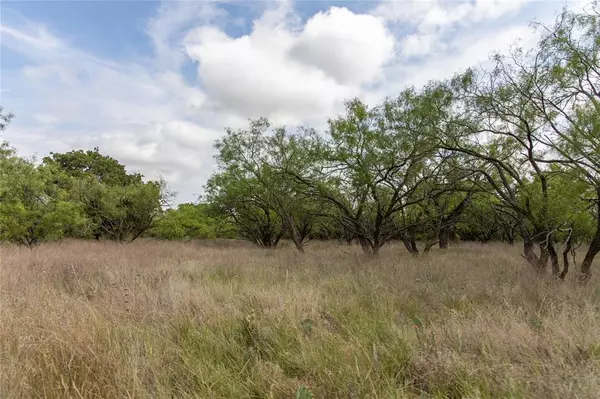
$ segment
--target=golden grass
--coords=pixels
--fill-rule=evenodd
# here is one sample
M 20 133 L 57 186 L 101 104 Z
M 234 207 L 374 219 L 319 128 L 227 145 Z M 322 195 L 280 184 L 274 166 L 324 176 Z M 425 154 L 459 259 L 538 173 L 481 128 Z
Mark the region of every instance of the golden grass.
M 356 249 L 329 243 L 314 243 L 303 256 L 288 248 L 269 252 L 247 246 L 223 246 L 189 243 L 142 241 L 130 245 L 96 242 L 66 241 L 29 250 L 12 247 L 0 247 L 0 398 L 60 397 L 109 398 L 291 398 L 301 384 L 308 386 L 316 398 L 490 397 L 597 398 L 600 391 L 600 281 L 596 276 L 584 287 L 575 282 L 575 272 L 564 283 L 532 275 L 519 255 L 519 248 L 500 245 L 462 245 L 443 252 L 435 251 L 425 259 L 411 259 L 400 246 L 385 247 L 378 259 L 364 259 Z

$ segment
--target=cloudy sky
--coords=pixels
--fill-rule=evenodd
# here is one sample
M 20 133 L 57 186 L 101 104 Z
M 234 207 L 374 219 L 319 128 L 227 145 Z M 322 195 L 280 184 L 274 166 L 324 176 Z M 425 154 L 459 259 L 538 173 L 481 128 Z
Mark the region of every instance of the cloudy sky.
M 498 0 L 444 1 L 256 1 L 197 1 L 188 2 L 120 1 L 1 1 L 1 47 L 0 105 L 17 116 L 3 136 L 25 156 L 95 147 L 123 162 L 130 171 L 139 171 L 149 178 L 164 177 L 179 194 L 179 202 L 195 200 L 214 167 L 212 145 L 227 127 L 243 127 L 251 117 L 265 116 L 278 124 L 324 127 L 326 118 L 340 112 L 344 100 L 358 96 L 372 105 L 410 85 L 420 86 L 431 79 L 441 79 L 472 65 L 484 65 L 492 50 L 505 50 L 519 38 L 525 46 L 535 43 L 535 34 L 529 26 L 530 21 L 549 22 L 565 3 L 558 1 Z

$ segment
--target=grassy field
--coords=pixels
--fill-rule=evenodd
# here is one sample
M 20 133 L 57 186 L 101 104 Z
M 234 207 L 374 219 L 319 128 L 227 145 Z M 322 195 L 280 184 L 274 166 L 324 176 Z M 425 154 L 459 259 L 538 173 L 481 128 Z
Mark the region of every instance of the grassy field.
M 302 256 L 287 248 L 269 252 L 242 245 L 219 245 L 141 241 L 130 245 L 73 241 L 41 246 L 31 251 L 14 247 L 0 247 L 0 397 L 5 398 L 193 398 L 294 398 L 297 388 L 305 384 L 316 398 L 492 397 L 591 398 L 600 396 L 600 279 L 596 276 L 585 286 L 577 285 L 575 272 L 564 283 L 532 275 L 519 254 L 519 248 L 500 245 L 461 245 L 445 252 L 434 251 L 425 259 L 412 259 L 401 246 L 386 246 L 378 259 L 364 259 L 357 249 L 330 243 L 313 243 Z

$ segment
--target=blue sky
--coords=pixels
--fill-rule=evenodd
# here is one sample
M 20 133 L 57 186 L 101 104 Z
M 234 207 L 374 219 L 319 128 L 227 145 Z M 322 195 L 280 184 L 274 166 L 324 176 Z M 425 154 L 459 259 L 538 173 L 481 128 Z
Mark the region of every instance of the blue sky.
M 374 104 L 410 85 L 421 86 L 431 79 L 442 79 L 473 65 L 485 65 L 492 50 L 504 51 L 518 38 L 525 47 L 535 44 L 536 37 L 527 22 L 534 20 L 548 23 L 564 3 L 559 1 L 499 0 L 440 1 L 428 0 L 371 2 L 347 1 L 192 1 L 15 1 L 1 2 L 0 48 L 1 54 L 0 105 L 17 116 L 3 136 L 25 156 L 95 146 L 150 178 L 164 177 L 179 194 L 179 201 L 194 200 L 214 168 L 212 144 L 228 126 L 243 127 L 251 117 L 266 116 L 276 123 L 324 128 L 326 118 L 340 112 L 344 100 L 356 96 Z

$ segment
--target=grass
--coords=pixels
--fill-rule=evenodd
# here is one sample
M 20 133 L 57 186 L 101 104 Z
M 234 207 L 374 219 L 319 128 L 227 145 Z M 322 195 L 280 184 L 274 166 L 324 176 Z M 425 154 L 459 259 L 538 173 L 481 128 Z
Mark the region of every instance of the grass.
M 597 397 L 600 388 L 600 281 L 596 276 L 585 286 L 577 285 L 574 272 L 564 283 L 531 274 L 519 254 L 519 248 L 500 245 L 460 245 L 445 252 L 435 251 L 423 259 L 413 259 L 399 246 L 385 247 L 378 259 L 363 259 L 357 249 L 330 243 L 313 243 L 303 256 L 288 248 L 269 252 L 243 245 L 225 246 L 190 243 L 140 241 L 129 245 L 99 242 L 65 241 L 28 250 L 15 247 L 0 247 L 0 396 L 4 398 L 292 398 L 299 387 L 306 385 L 316 398 L 410 398 L 415 397 L 484 398 L 501 397 L 532 398 Z

